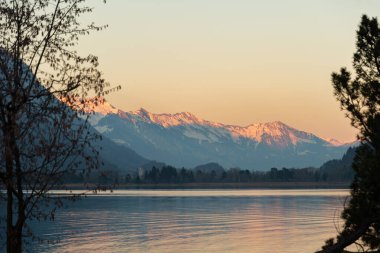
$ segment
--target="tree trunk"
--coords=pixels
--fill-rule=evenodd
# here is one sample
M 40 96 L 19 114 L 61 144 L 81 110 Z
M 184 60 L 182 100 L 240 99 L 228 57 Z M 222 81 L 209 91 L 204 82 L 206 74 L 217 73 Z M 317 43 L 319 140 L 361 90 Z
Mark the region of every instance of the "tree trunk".
M 22 226 L 21 228 L 17 228 L 14 226 L 13 226 L 8 230 L 7 235 L 7 253 L 22 253 Z
M 342 238 L 337 242 L 333 245 L 330 246 L 325 249 L 315 252 L 318 253 L 340 253 L 345 252 L 344 249 L 348 246 L 354 243 L 358 240 L 359 240 L 361 236 L 363 236 L 368 229 L 372 223 L 373 222 L 363 222 L 363 223 L 357 230 L 346 236 Z
M 10 188 L 8 185 L 7 190 L 7 212 L 6 216 L 7 228 L 7 252 L 10 253 L 15 252 L 13 251 L 14 247 L 13 243 L 14 241 L 14 232 L 13 221 L 13 211 L 12 207 L 13 203 L 13 196 Z
M 12 160 L 13 160 L 10 145 L 11 147 L 9 138 L 6 133 L 5 136 L 5 155 L 6 169 L 6 173 L 7 203 L 6 220 L 7 226 L 7 252 L 9 253 L 13 253 L 15 249 L 14 245 L 15 241 L 15 233 L 13 223 L 13 191 L 12 193 L 13 185 L 13 165 Z
M 11 253 L 22 253 L 22 226 L 20 227 L 15 228 L 15 246 L 14 244 L 15 248 L 14 251 Z
M 20 162 L 19 152 L 16 145 L 14 131 L 15 127 L 11 127 L 3 131 L 6 133 L 4 138 L 5 144 L 5 155 L 6 171 L 7 205 L 6 217 L 7 229 L 7 253 L 22 253 L 22 236 L 23 226 L 26 220 L 25 215 L 25 203 L 23 198 L 21 165 Z M 17 204 L 17 220 L 14 220 L 15 217 L 13 208 L 16 202 Z M 14 122 L 12 117 L 10 117 L 9 121 Z M 10 124 L 11 126 L 16 124 Z M 13 164 L 15 160 L 16 164 Z M 17 189 L 14 189 L 16 185 Z

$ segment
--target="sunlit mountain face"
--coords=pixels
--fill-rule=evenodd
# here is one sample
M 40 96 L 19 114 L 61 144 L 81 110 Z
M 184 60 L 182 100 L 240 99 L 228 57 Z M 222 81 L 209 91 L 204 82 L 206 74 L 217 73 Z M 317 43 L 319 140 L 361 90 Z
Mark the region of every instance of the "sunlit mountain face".
M 325 140 L 313 134 L 298 130 L 278 121 L 266 123 L 258 123 L 245 126 L 237 126 L 207 121 L 187 112 L 172 114 L 153 114 L 144 109 L 130 112 L 126 112 L 117 109 L 105 101 L 88 109 L 95 112 L 91 119 L 92 125 L 101 133 L 117 143 L 131 148 L 140 154 L 149 159 L 162 161 L 177 166 L 193 167 L 200 164 L 211 162 L 216 162 L 225 167 L 238 167 L 246 169 L 268 169 L 274 167 L 296 167 L 319 166 L 328 159 L 340 158 L 350 144 L 342 144 L 335 140 Z

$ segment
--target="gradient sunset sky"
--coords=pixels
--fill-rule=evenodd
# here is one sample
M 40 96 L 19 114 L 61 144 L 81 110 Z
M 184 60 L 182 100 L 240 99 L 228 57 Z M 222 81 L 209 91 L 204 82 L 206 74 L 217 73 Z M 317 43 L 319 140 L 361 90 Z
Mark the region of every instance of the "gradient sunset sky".
M 78 52 L 97 54 L 106 78 L 114 85 L 122 85 L 122 90 L 106 97 L 111 104 L 126 111 L 136 110 L 142 107 L 153 113 L 171 113 L 189 111 L 204 119 L 228 124 L 243 125 L 260 122 L 281 121 L 291 126 L 326 138 L 331 137 L 343 141 L 353 141 L 356 132 L 345 117 L 334 97 L 330 79 L 331 73 L 343 66 L 351 67 L 352 56 L 355 48 L 355 33 L 362 14 L 378 16 L 380 12 L 380 1 L 374 0 L 228 0 L 108 0 L 106 5 L 99 1 L 89 1 L 95 8 L 94 12 L 86 17 L 84 22 L 93 21 L 99 24 L 109 24 L 107 29 L 82 38 Z

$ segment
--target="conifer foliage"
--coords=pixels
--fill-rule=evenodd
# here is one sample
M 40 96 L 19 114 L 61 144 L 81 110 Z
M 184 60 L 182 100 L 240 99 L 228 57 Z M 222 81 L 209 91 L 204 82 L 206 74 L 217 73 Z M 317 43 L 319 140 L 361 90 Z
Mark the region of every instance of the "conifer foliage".
M 370 18 L 364 15 L 357 31 L 356 51 L 353 58 L 354 76 L 343 67 L 339 73 L 332 73 L 332 81 L 336 97 L 354 127 L 360 131 L 358 138 L 364 143 L 357 151 L 353 164 L 356 175 L 351 186 L 351 195 L 343 211 L 341 216 L 345 222 L 343 227 L 336 239 L 328 239 L 320 252 L 345 252 L 344 249 L 350 245 L 356 245 L 358 252 L 380 252 L 380 246 L 380 28 L 376 18 Z

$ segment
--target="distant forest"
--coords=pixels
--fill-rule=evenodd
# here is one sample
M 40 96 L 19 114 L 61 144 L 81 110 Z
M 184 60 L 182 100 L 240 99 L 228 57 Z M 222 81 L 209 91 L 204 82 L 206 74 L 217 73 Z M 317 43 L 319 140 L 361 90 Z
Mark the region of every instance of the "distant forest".
M 89 174 L 85 174 L 81 173 L 77 174 L 68 174 L 64 179 L 64 184 L 78 184 L 83 183 L 108 184 L 170 184 L 207 183 L 242 183 L 265 182 L 347 182 L 352 181 L 354 174 L 351 166 L 356 152 L 356 148 L 349 148 L 342 159 L 331 160 L 322 165 L 320 168 L 309 167 L 305 168 L 272 168 L 268 171 L 259 171 L 236 168 L 225 169 L 216 163 L 205 164 L 192 169 L 181 168 L 177 168 L 163 164 L 155 163 L 149 168 L 140 168 L 133 173 L 124 174 L 119 171 L 100 171 Z

